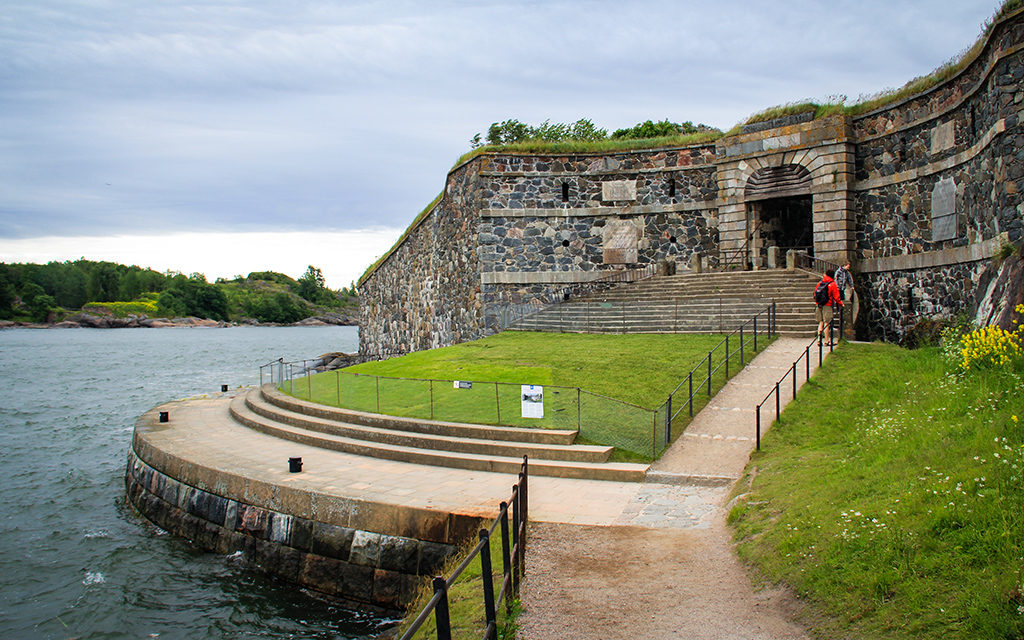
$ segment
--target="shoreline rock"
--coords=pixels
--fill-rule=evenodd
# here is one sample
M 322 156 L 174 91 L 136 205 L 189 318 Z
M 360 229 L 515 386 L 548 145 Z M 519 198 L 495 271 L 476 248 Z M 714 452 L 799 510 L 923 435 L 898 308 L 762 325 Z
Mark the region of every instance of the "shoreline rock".
M 110 316 L 100 316 L 81 312 L 69 316 L 59 321 L 48 323 L 40 323 L 0 320 L 0 330 L 16 328 L 45 329 L 74 329 L 83 328 L 106 329 L 133 328 L 225 328 L 245 326 L 358 326 L 357 319 L 334 312 L 311 317 L 292 324 L 262 323 L 254 319 L 244 319 L 237 321 L 225 322 L 193 317 L 163 318 L 150 318 L 144 315 L 121 318 Z

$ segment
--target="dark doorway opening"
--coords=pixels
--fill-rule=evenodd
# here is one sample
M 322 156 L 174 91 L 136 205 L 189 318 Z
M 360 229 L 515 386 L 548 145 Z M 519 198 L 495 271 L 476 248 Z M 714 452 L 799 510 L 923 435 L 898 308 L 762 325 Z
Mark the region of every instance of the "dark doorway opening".
M 759 202 L 758 233 L 761 247 L 776 246 L 784 252 L 790 249 L 801 250 L 813 255 L 813 231 L 812 198 L 810 195 L 768 199 Z

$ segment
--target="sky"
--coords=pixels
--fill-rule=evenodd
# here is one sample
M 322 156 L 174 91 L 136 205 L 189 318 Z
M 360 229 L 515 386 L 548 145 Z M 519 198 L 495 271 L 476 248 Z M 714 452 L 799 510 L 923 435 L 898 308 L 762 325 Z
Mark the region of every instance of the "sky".
M 310 264 L 321 269 L 331 289 L 356 280 L 443 188 L 448 170 L 490 124 L 513 118 L 532 125 L 588 119 L 609 132 L 648 120 L 693 121 L 727 130 L 754 113 L 776 105 L 846 96 L 850 102 L 927 74 L 973 44 L 1000 1 L 938 0 L 837 2 L 833 0 L 613 1 L 596 0 L 383 2 L 226 0 L 4 0 L 0 5 L 0 262 L 42 262 L 83 258 L 227 278 L 270 269 L 298 278 Z

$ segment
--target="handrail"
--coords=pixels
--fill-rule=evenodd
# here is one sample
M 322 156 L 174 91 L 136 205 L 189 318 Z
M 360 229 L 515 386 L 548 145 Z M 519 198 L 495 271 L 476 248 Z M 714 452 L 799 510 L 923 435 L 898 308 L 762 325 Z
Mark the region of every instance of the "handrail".
M 729 378 L 728 368 L 731 357 L 738 351 L 740 355 L 740 362 L 741 368 L 745 363 L 745 356 L 744 347 L 746 343 L 744 335 L 744 329 L 747 325 L 752 324 L 753 351 L 757 353 L 757 338 L 758 334 L 757 319 L 763 314 L 768 313 L 766 332 L 769 339 L 777 331 L 777 304 L 774 300 L 770 305 L 732 332 L 724 337 L 722 341 L 708 352 L 707 356 L 697 365 L 689 371 L 686 377 L 669 395 L 662 407 L 667 407 L 665 429 L 665 445 L 669 444 L 671 437 L 671 423 L 682 411 L 681 406 L 674 414 L 672 411 L 673 399 L 683 386 L 684 382 L 688 382 L 687 404 L 689 408 L 689 416 L 693 418 L 693 403 L 695 392 L 693 385 L 693 375 L 699 369 L 703 371 L 706 361 L 707 373 L 707 378 L 698 384 L 696 392 L 706 385 L 708 397 L 712 391 L 712 379 L 714 374 L 725 366 L 725 379 Z M 717 367 L 713 367 L 712 356 L 724 344 L 725 354 L 719 363 Z M 734 351 L 729 350 L 729 339 L 739 333 L 739 347 Z
M 795 251 L 794 254 L 796 257 L 796 267 L 803 268 L 822 273 L 830 269 L 834 271 L 841 266 L 825 259 L 815 257 L 803 251 Z
M 823 347 L 823 339 L 817 335 L 807 346 L 804 352 L 778 381 L 761 402 L 757 404 L 755 410 L 756 418 L 755 422 L 756 438 L 755 448 L 759 452 L 762 432 L 761 425 L 761 408 L 774 393 L 775 397 L 776 422 L 781 421 L 780 385 L 792 372 L 792 398 L 796 397 L 798 385 L 797 374 L 797 366 L 801 360 L 805 360 L 805 381 L 810 378 L 810 350 L 814 343 L 818 343 L 818 365 L 821 366 L 824 358 Z M 835 316 L 829 323 L 829 332 L 828 351 L 832 352 L 837 341 L 835 335 Z M 839 335 L 843 336 L 844 322 L 844 314 L 839 313 Z
M 534 315 L 563 303 L 571 297 L 596 286 L 637 282 L 653 277 L 661 266 L 657 263 L 651 263 L 642 269 L 613 270 L 591 281 L 573 284 L 553 292 L 554 297 L 557 301 L 546 304 L 539 304 L 523 303 L 512 305 L 516 310 L 521 312 L 502 319 L 499 326 L 502 330 L 527 317 Z
M 451 640 L 451 629 L 448 602 L 448 592 L 462 573 L 477 556 L 481 556 L 481 573 L 484 590 L 485 629 L 483 640 L 496 639 L 497 627 L 497 605 L 505 602 L 507 615 L 511 610 L 512 598 L 518 597 L 521 577 L 525 567 L 525 548 L 528 519 L 528 458 L 524 455 L 517 483 L 513 486 L 510 501 L 500 503 L 499 514 L 489 528 L 478 530 L 479 542 L 447 579 L 442 576 L 435 576 L 432 581 L 434 594 L 399 640 L 411 640 L 415 634 L 429 618 L 430 614 L 434 613 L 438 640 Z M 500 524 L 502 535 L 502 585 L 496 597 L 493 591 L 493 572 L 490 551 L 490 539 Z M 513 510 L 511 541 L 509 537 L 508 506 Z

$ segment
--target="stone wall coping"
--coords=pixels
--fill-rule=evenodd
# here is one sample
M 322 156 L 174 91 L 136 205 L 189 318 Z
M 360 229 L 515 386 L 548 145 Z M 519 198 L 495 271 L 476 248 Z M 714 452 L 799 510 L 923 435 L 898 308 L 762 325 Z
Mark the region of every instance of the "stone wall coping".
M 506 209 L 494 208 L 481 210 L 479 215 L 483 218 L 549 217 L 601 217 L 652 214 L 688 211 L 697 211 L 708 210 L 718 208 L 714 201 L 689 201 L 668 205 L 647 205 L 582 207 Z
M 978 243 L 965 246 L 921 253 L 908 254 L 863 260 L 857 265 L 857 270 L 862 273 L 877 273 L 928 268 L 981 261 L 992 257 L 1005 244 L 1009 242 L 1008 233 L 1004 232 L 995 237 Z

